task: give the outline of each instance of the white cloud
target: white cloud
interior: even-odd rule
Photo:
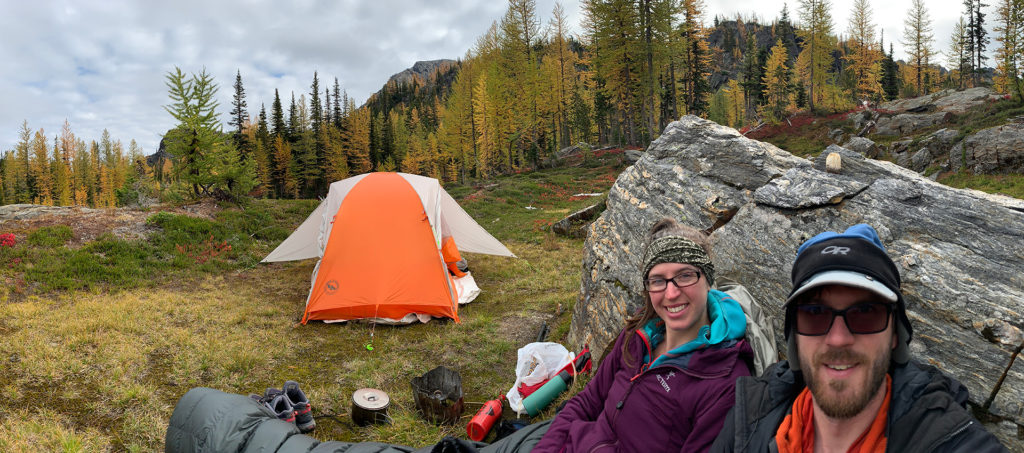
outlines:
[[[500,20],[508,4],[501,1],[438,0],[430,3],[393,0],[265,0],[142,2],[127,0],[35,0],[28,2],[6,1],[0,22],[0,91],[3,95],[0,110],[0,151],[13,148],[23,119],[35,130],[43,127],[49,137],[58,133],[66,118],[78,137],[97,141],[104,128],[126,144],[134,137],[148,154],[155,151],[162,133],[174,124],[162,106],[168,102],[163,76],[177,66],[188,73],[206,69],[220,86],[220,112],[226,121],[236,71],[241,71],[250,113],[257,114],[262,102],[269,111],[276,87],[286,107],[292,92],[298,96],[309,92],[314,71],[318,71],[322,89],[332,86],[335,76],[349,96],[361,104],[391,76],[422,60],[463,57],[494,22]],[[708,22],[716,14],[732,17],[738,11],[756,14],[766,22],[778,17],[783,0],[705,0]],[[935,24],[936,50],[948,48],[948,36],[962,8],[960,0],[929,0],[927,4]],[[886,41],[898,39],[910,0],[872,1],[875,19],[885,30]],[[833,1],[834,26],[844,32],[852,0]],[[581,13],[578,0],[562,1],[570,23],[578,34]],[[538,0],[536,4],[541,26],[546,28],[555,0]],[[789,1],[790,16],[796,18],[797,0]]]

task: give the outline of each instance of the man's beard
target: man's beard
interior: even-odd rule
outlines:
[[[808,376],[807,385],[810,389],[817,405],[821,408],[825,415],[835,419],[848,419],[860,413],[877,393],[880,387],[884,383],[891,357],[891,350],[885,348],[883,353],[876,357],[874,361],[870,361],[864,356],[847,349],[831,349],[814,357],[807,371]],[[870,365],[866,382],[842,380],[825,381],[825,377],[819,372],[824,363],[837,363],[856,363],[861,366]],[[836,396],[849,386],[862,384],[862,388],[855,390],[850,396]]]

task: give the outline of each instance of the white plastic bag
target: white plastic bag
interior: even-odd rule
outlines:
[[[528,386],[538,384],[554,376],[559,371],[574,360],[575,354],[569,351],[559,343],[547,342],[537,342],[528,344],[518,350],[518,357],[516,369],[516,381],[506,395],[511,408],[521,415],[526,411],[523,402],[523,398],[517,390],[521,383]]]

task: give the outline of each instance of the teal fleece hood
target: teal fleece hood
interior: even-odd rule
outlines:
[[[653,368],[662,362],[696,350],[729,341],[744,338],[746,329],[746,317],[740,304],[730,296],[724,292],[712,289],[708,291],[707,302],[707,310],[711,324],[702,326],[696,339],[677,347],[658,358],[649,366]],[[652,351],[664,340],[665,336],[664,322],[659,318],[652,318],[643,328],[645,334],[650,340],[650,347]],[[647,356],[644,360],[649,363],[651,358]]]

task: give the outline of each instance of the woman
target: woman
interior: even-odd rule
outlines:
[[[695,452],[707,450],[721,428],[724,418],[734,401],[734,383],[738,377],[750,375],[754,352],[744,339],[746,318],[740,304],[728,295],[714,289],[714,269],[709,255],[710,243],[703,233],[665,218],[650,230],[643,261],[644,309],[629,320],[592,379],[582,391],[567,402],[533,450],[537,452],[620,451],[672,451]]]

